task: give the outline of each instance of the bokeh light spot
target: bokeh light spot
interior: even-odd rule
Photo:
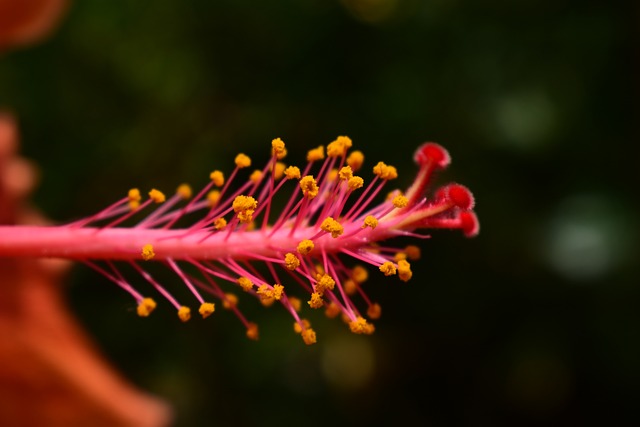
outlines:
[[[549,231],[544,249],[545,256],[552,268],[562,275],[569,279],[577,281],[586,281],[600,278],[608,273],[623,261],[632,243],[630,239],[632,234],[628,232],[626,222],[610,202],[601,196],[591,195],[573,196],[566,199],[559,205],[550,222]]]
[[[497,129],[505,144],[519,150],[528,150],[544,144],[554,129],[556,118],[555,106],[544,92],[530,90],[503,97],[497,101],[495,109],[495,120]]]

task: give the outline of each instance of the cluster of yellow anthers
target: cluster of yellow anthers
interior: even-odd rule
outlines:
[[[420,258],[420,249],[414,245],[398,248],[379,243],[397,237],[425,238],[420,229],[437,228],[461,229],[466,236],[478,234],[478,221],[473,211],[474,199],[467,188],[457,184],[446,185],[427,198],[425,192],[433,173],[449,165],[449,156],[445,149],[434,143],[423,144],[413,156],[419,167],[415,182],[403,193],[394,189],[381,203],[374,203],[382,189],[398,175],[396,168],[380,162],[373,166],[373,176],[366,184],[364,178],[354,174],[362,171],[365,156],[359,151],[349,151],[353,142],[343,135],[326,146],[320,146],[308,152],[306,165],[302,168],[282,163],[288,151],[280,138],[272,140],[271,158],[263,168],[254,170],[242,184],[236,178],[251,166],[251,158],[241,153],[235,159],[235,168],[227,180],[221,171],[212,171],[208,184],[194,195],[190,186],[183,183],[170,198],[153,188],[145,201],[137,189],[130,190],[127,196],[91,217],[64,226],[50,227],[13,227],[9,233],[2,229],[3,241],[0,245],[0,254],[65,257],[81,260],[131,294],[137,303],[137,314],[146,318],[156,307],[156,301],[139,293],[120,271],[114,261],[128,263],[136,273],[174,307],[182,321],[190,320],[191,311],[145,269],[145,262],[159,261],[175,274],[200,304],[199,312],[203,318],[211,315],[216,307],[202,295],[219,300],[226,309],[233,311],[245,326],[248,338],[257,339],[259,329],[238,310],[239,296],[222,288],[221,283],[238,287],[242,292],[255,296],[264,306],[280,303],[294,318],[294,329],[308,345],[316,342],[316,334],[307,319],[301,316],[304,310],[323,309],[328,317],[341,316],[353,333],[370,334],[375,330],[371,321],[380,318],[381,306],[370,300],[363,286],[369,275],[363,264],[372,265],[386,276],[396,275],[405,282],[412,278],[410,261]],[[274,196],[282,193],[287,185],[292,186],[288,199],[277,215],[273,215]],[[182,225],[195,212],[202,212],[197,221]],[[346,257],[362,263],[351,268],[343,262]],[[145,209],[155,204],[156,208],[137,222]],[[125,227],[117,226],[127,221],[132,224]],[[301,291],[288,284],[298,284]]]

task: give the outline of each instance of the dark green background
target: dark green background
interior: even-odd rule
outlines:
[[[261,341],[251,343],[234,317],[222,311],[206,321],[179,324],[172,309],[159,310],[149,319],[136,318],[129,297],[84,266],[74,269],[68,293],[72,307],[113,363],[138,385],[173,402],[177,426],[337,425],[401,425],[412,418],[419,425],[612,425],[617,417],[630,423],[636,412],[640,374],[640,299],[638,265],[638,35],[639,9],[634,1],[500,1],[400,0],[160,1],[146,2],[85,0],[74,2],[58,31],[44,43],[0,57],[0,105],[19,116],[23,153],[40,165],[43,178],[34,202],[59,222],[90,214],[120,197],[129,187],[172,189],[183,181],[204,185],[211,168],[230,170],[235,153],[242,151],[264,162],[271,138],[282,137],[288,145],[292,162],[302,163],[306,150],[346,134],[367,154],[368,166],[381,159],[400,168],[399,186],[408,186],[415,170],[410,157],[421,141],[436,140],[450,149],[454,163],[438,180],[464,182],[474,191],[483,231],[470,241],[453,232],[439,232],[421,245],[424,255],[408,284],[375,276],[367,288],[382,304],[384,313],[372,337],[352,336],[339,321],[313,318],[320,342],[309,348],[291,330],[291,319],[281,310],[245,301],[244,312],[261,326]],[[374,359],[374,369],[367,381],[356,386],[330,380],[325,371],[341,372],[362,353]]]

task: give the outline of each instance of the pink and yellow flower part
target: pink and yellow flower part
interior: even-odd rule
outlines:
[[[447,167],[451,161],[448,152],[436,143],[424,143],[414,154],[419,170],[413,183],[405,192],[388,188],[398,175],[396,167],[378,161],[366,171],[364,153],[352,149],[352,140],[342,135],[325,147],[320,146],[307,152],[306,164],[300,167],[283,163],[288,151],[280,138],[272,140],[270,161],[261,169],[251,170],[252,161],[246,154],[239,154],[228,178],[219,170],[211,171],[207,184],[197,192],[184,183],[170,197],[155,188],[144,194],[134,187],[121,199],[92,216],[69,224],[49,227],[0,226],[0,256],[58,257],[81,261],[113,282],[134,299],[139,317],[148,317],[158,305],[172,305],[181,321],[189,321],[194,301],[201,317],[206,318],[214,313],[218,304],[234,313],[244,325],[248,338],[258,339],[258,326],[246,318],[239,307],[240,294],[249,294],[266,306],[278,304],[292,315],[295,330],[307,345],[316,343],[316,334],[304,313],[321,309],[329,317],[340,317],[354,334],[370,334],[375,330],[372,322],[381,316],[381,306],[365,293],[365,283],[372,272],[406,282],[412,278],[411,263],[420,259],[420,248],[415,245],[397,247],[387,242],[399,237],[425,239],[427,229],[458,229],[466,236],[475,236],[479,230],[472,193],[460,184],[448,184],[427,195],[427,190],[434,173]],[[161,263],[175,275],[175,283],[161,284],[147,268],[150,263]],[[180,301],[170,290],[178,282],[190,291],[192,301]],[[122,267],[125,263],[130,274],[126,278]]]

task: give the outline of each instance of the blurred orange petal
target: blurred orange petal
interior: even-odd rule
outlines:
[[[68,4],[68,0],[0,0],[0,49],[5,49],[9,47],[30,44],[36,42],[45,37],[53,30],[66,9]]]
[[[168,425],[171,419],[169,406],[159,399],[139,390],[114,370],[100,354],[65,306],[62,296],[64,273],[68,268],[68,263],[45,260],[0,258],[0,358],[0,426],[23,427],[39,426],[56,427],[159,427]],[[17,140],[15,121],[10,115],[0,112],[0,223],[42,223],[46,221],[36,212],[24,206],[24,201],[35,181],[35,170],[29,163],[15,155]]]

